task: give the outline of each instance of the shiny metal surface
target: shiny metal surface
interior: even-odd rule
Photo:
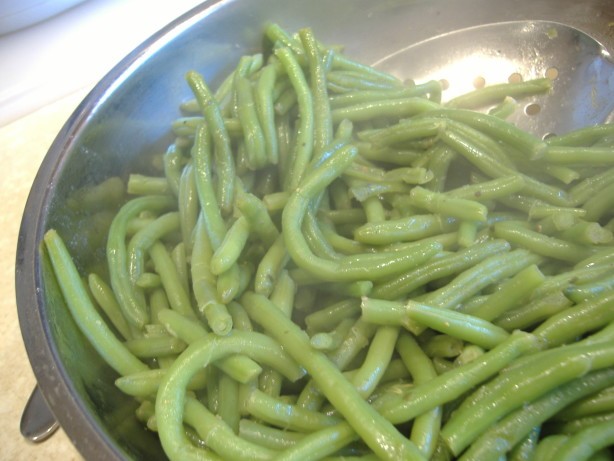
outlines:
[[[566,132],[586,125],[606,122],[614,116],[614,61],[606,48],[591,37],[575,28],[559,23],[547,21],[509,21],[476,26],[451,32],[413,44],[374,63],[379,67],[401,77],[411,75],[418,81],[434,79],[447,81],[448,87],[443,93],[443,99],[447,100],[486,85],[546,77],[552,78],[552,90],[546,94],[523,100],[523,106],[509,118],[518,125],[540,136]]]
[[[169,124],[178,114],[178,103],[189,97],[189,89],[184,82],[184,73],[190,69],[197,69],[215,86],[221,76],[231,68],[240,56],[260,49],[262,25],[268,21],[277,22],[290,31],[309,25],[323,42],[344,44],[349,55],[363,62],[398,67],[405,77],[419,80],[421,72],[445,66],[454,61],[448,38],[433,54],[408,59],[411,44],[458,30],[487,24],[522,20],[537,21],[544,20],[573,26],[597,39],[611,54],[614,49],[614,6],[610,0],[552,0],[548,1],[520,0],[509,2],[486,0],[319,0],[223,0],[206,2],[147,41],[109,73],[83,102],[62,129],[44,161],[31,191],[21,226],[16,264],[16,287],[20,323],[27,351],[42,392],[61,425],[85,458],[98,460],[165,459],[154,434],[144,429],[134,418],[134,403],[114,387],[115,375],[86,342],[67,312],[46,260],[38,251],[43,232],[52,225],[64,236],[80,267],[84,269],[101,262],[103,245],[87,213],[74,213],[66,207],[67,199],[81,189],[113,175],[123,175],[139,166],[145,153],[158,152],[170,141]],[[539,36],[527,49],[549,41],[548,37]],[[474,45],[493,47],[483,39],[477,37]],[[492,40],[512,41],[517,39],[499,36],[499,30]],[[559,60],[558,69],[562,76],[567,72]],[[610,71],[606,87],[610,92],[612,84]],[[423,62],[426,70],[418,70],[418,62]],[[559,93],[563,104],[568,95]],[[489,68],[480,71],[486,79]],[[600,51],[599,56],[605,60],[606,52]],[[548,131],[554,128],[546,126],[538,129]]]
[[[54,434],[59,427],[58,423],[45,400],[38,386],[36,386],[33,391],[25,407],[20,423],[20,432],[25,438],[34,443],[39,443],[45,441]]]

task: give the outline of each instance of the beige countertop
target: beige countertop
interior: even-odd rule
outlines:
[[[84,96],[85,91],[79,91],[0,128],[0,156],[3,172],[0,181],[0,377],[1,392],[0,397],[0,459],[38,461],[68,461],[82,459],[61,429],[44,443],[32,444],[22,438],[19,431],[19,424],[23,408],[35,384],[35,379],[27,357],[19,327],[15,296],[15,261],[17,238],[22,214],[32,182],[47,150],[63,124]]]

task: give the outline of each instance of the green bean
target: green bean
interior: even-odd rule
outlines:
[[[319,430],[339,423],[341,421],[336,417],[313,411],[302,408],[296,405],[285,403],[278,399],[270,396],[254,388],[246,398],[244,404],[244,410],[256,418],[273,425],[293,431],[304,432],[310,432]]]
[[[554,290],[543,297],[532,300],[521,307],[509,310],[493,320],[494,324],[499,326],[509,331],[516,329],[526,329],[541,322],[554,315],[571,306],[572,301],[565,296],[561,290]],[[472,310],[466,309],[470,312]]]
[[[546,461],[554,461],[554,454],[562,444],[564,444],[568,437],[568,436],[561,434],[555,434],[544,437],[539,443],[536,448],[534,456],[538,459],[542,459]]]
[[[189,293],[189,271],[186,251],[184,242],[179,242],[171,251],[171,257],[174,263],[176,269],[185,291]]]
[[[292,37],[282,28],[278,24],[274,23],[268,23],[264,29],[265,36],[274,44],[279,41],[280,46],[289,47],[297,56],[304,56],[304,51],[301,42]]]
[[[172,336],[163,336],[159,337],[143,338],[130,339],[124,343],[127,349],[137,357],[142,359],[155,358],[161,356],[168,356],[178,354],[182,352],[186,348],[186,344],[182,341]]]
[[[411,119],[403,120],[397,124],[388,126],[380,129],[365,131],[358,133],[359,139],[383,146],[396,145],[417,140],[424,138],[437,137],[446,129],[446,124],[444,120],[438,119],[425,118]]]
[[[208,130],[211,134],[215,150],[216,171],[218,175],[218,181],[217,194],[222,212],[227,213],[231,211],[234,194],[235,168],[228,133],[219,107],[202,76],[192,70],[186,76],[187,81],[195,95],[208,126]],[[200,166],[196,165],[196,169],[201,170],[199,174],[208,176],[205,165],[201,164],[199,159]],[[197,130],[197,137],[205,137],[202,132],[205,128],[200,126]],[[202,207],[206,206],[203,202],[203,191],[199,191]],[[198,149],[191,155],[200,153]],[[197,184],[202,183],[198,179]],[[195,141],[195,145],[200,144]]]
[[[549,145],[544,154],[544,159],[555,164],[561,164],[566,165],[570,164],[575,165],[579,164],[598,165],[602,166],[611,165],[614,160],[611,153],[611,148],[603,147],[591,147],[559,146]]]
[[[97,275],[92,273],[88,277],[88,286],[93,297],[105,314],[111,323],[121,335],[124,339],[128,339],[132,338],[132,334],[130,327],[122,313],[114,295],[111,289],[103,279]]]
[[[340,323],[345,318],[357,316],[360,312],[360,300],[354,299],[345,299],[313,312],[307,315],[304,320],[309,332],[325,331],[331,327]]]
[[[492,104],[506,97],[510,97],[517,98],[546,92],[551,89],[552,85],[550,78],[540,78],[517,83],[509,83],[489,85],[449,100],[446,105],[455,108],[464,108],[469,109],[482,107],[489,104]]]
[[[332,74],[326,72],[322,56],[315,40],[312,30],[308,28],[304,28],[299,31],[299,37],[304,48],[308,63],[310,74],[311,92],[313,96],[314,124],[314,148],[316,152],[323,150],[331,142],[333,137],[330,108],[326,86],[327,80]]]
[[[614,203],[612,196],[614,193],[614,188],[612,185],[608,185],[595,194],[590,198],[584,202],[583,207],[586,211],[586,220],[591,221],[596,221],[605,216],[609,216]]]
[[[161,279],[159,275],[154,273],[149,273],[145,272],[140,275],[135,281],[135,287],[145,289],[152,289],[161,286]]]
[[[441,91],[439,82],[433,80],[421,84],[408,87],[402,87],[393,89],[369,90],[355,91],[337,95],[333,95],[329,97],[330,104],[332,108],[337,108],[360,103],[365,103],[378,101],[386,99],[396,99],[419,96],[435,91]]]
[[[230,227],[219,247],[215,251],[211,258],[211,271],[213,275],[218,275],[230,269],[232,265],[236,263],[247,241],[249,234],[249,226],[247,220],[241,215]]]
[[[382,297],[386,299],[394,299],[409,293],[422,286],[434,280],[440,279],[463,271],[496,253],[501,253],[509,251],[510,247],[508,243],[502,240],[496,240],[489,242],[480,243],[441,258],[433,259],[415,269],[374,287],[372,294],[375,297]]]
[[[594,298],[575,305],[552,316],[542,323],[534,330],[534,334],[542,338],[551,346],[563,344],[583,334],[609,324],[614,320],[614,311],[612,308],[614,301],[614,292],[608,291]]]
[[[602,125],[592,125],[577,129],[564,134],[560,134],[556,136],[548,138],[546,142],[548,145],[557,146],[588,146],[598,141],[599,139],[609,135],[612,133],[612,124],[604,124]]]
[[[354,324],[356,320],[355,318],[344,318],[332,331],[314,333],[311,337],[309,342],[314,349],[323,350],[335,350],[342,344],[350,329]]]
[[[501,284],[500,288],[487,299],[483,304],[469,312],[470,314],[488,321],[490,321],[498,317],[508,310],[521,305],[530,298],[532,292],[544,282],[545,277],[536,265],[533,264],[525,268],[506,281]]]
[[[194,145],[192,152],[197,191],[201,207],[201,212],[203,216],[203,222],[213,249],[215,250],[220,246],[226,232],[226,226],[222,217],[221,210],[215,196],[211,166],[211,143],[209,131],[203,126],[198,128],[195,137]]]
[[[342,422],[331,427],[325,428],[307,435],[290,448],[283,451],[280,455],[275,458],[279,461],[305,461],[318,460],[335,453],[350,443],[358,439],[356,432],[346,422]]]
[[[243,303],[254,320],[268,330],[270,334],[277,338],[287,351],[301,363],[322,390],[325,395],[373,452],[384,459],[424,459],[413,443],[401,435],[396,429],[361,398],[353,386],[342,376],[340,372],[325,356],[310,348],[308,338],[302,330],[282,314],[265,298],[255,294],[246,293],[243,297]]]
[[[178,212],[169,212],[157,218],[149,224],[141,229],[131,238],[127,248],[128,256],[128,265],[131,279],[134,283],[143,272],[145,263],[145,254],[155,242],[179,228],[180,222]]]
[[[363,398],[367,398],[375,389],[382,377],[392,358],[392,354],[399,334],[399,329],[395,327],[383,326],[378,328],[373,337],[371,342],[364,362],[353,377],[351,381]]]
[[[276,428],[248,419],[241,419],[239,427],[239,434],[241,438],[267,448],[277,450],[282,450],[293,446],[299,441],[306,436],[304,433],[294,432]]]
[[[481,435],[464,454],[461,458],[464,461],[493,458],[511,449],[532,428],[541,424],[558,411],[570,403],[601,389],[613,381],[614,373],[610,368],[600,371],[592,372],[583,377],[576,379],[553,390],[542,397],[509,414]]]
[[[265,150],[268,163],[277,164],[279,156],[277,137],[275,123],[275,117],[273,100],[274,96],[273,94],[277,76],[277,72],[274,66],[268,65],[263,68],[257,82],[254,93],[254,98],[260,125],[264,138],[266,148]]]
[[[219,405],[217,415],[220,419],[226,423],[233,433],[238,433],[240,417],[239,404],[239,384],[234,380],[221,372],[219,379]]]
[[[144,398],[154,395],[157,391],[163,376],[167,373],[167,370],[161,369],[149,369],[149,370],[120,377],[115,381],[115,385],[123,392],[132,396]],[[195,390],[202,389],[205,385],[206,379],[204,369],[194,375],[187,386],[187,390]]]
[[[381,222],[368,222],[356,229],[354,236],[355,240],[365,244],[382,245],[400,241],[414,241],[449,231],[455,226],[455,220],[443,217],[437,214],[417,214],[405,218],[391,219]]]
[[[512,368],[501,374],[493,381],[486,385],[475,400],[466,400],[456,411],[442,428],[441,435],[451,451],[457,455],[494,422],[512,411],[558,387],[591,371],[611,367],[614,362],[611,347],[598,344],[590,346],[572,346],[556,351],[555,355],[545,353],[533,355],[531,360],[525,365]],[[492,400],[497,400],[496,407],[491,404]]]
[[[164,178],[154,177],[137,174],[130,174],[127,183],[127,193],[134,195],[163,195],[170,192],[170,187],[168,181]]]
[[[585,245],[598,245],[611,243],[614,239],[614,237],[611,231],[603,227],[598,222],[580,221],[559,233],[561,238]],[[588,213],[587,216],[591,216]]]
[[[484,205],[478,202],[461,198],[452,197],[417,186],[411,189],[410,198],[412,203],[431,212],[454,217],[465,220],[472,221],[485,222],[487,217],[488,211]]]
[[[524,192],[534,197],[546,201],[555,205],[566,206],[570,205],[570,200],[565,192],[559,189],[538,181],[532,177],[518,173],[513,169],[496,161],[489,153],[481,149],[463,134],[457,132],[451,128],[442,134],[441,139],[448,145],[464,157],[476,167],[487,175],[494,178],[501,177],[508,177],[514,175],[520,175],[525,183]]]
[[[201,213],[197,222],[194,237],[194,242],[191,260],[192,289],[198,307],[198,311],[206,317],[209,325],[214,332],[221,335],[228,333],[232,327],[232,320],[218,294],[215,280],[213,275],[210,270],[210,266],[209,262],[212,255],[212,250],[205,227],[205,221],[203,213]]]
[[[57,232],[49,229],[44,235],[44,241],[55,275],[68,307],[79,328],[106,362],[117,372],[121,375],[126,375],[147,370],[147,366],[132,354],[116,337],[98,313],[92,303],[69,253],[63,241]]]
[[[365,74],[348,70],[334,70],[329,72],[327,77],[328,83],[328,87],[332,90],[338,92],[372,90],[388,90],[400,87],[399,86],[398,82],[390,82],[387,80],[373,79],[366,75]]]
[[[282,215],[282,227],[285,241],[288,252],[296,263],[321,276],[325,276],[331,281],[343,281],[358,280],[380,276],[386,276],[423,261],[431,256],[439,249],[437,245],[429,242],[423,247],[419,246],[406,252],[381,256],[367,255],[346,256],[336,261],[326,260],[315,256],[310,250],[301,231],[301,226],[311,198],[334,179],[354,158],[356,151],[353,147],[344,146],[336,152],[321,165],[306,176],[299,189],[291,195]]]
[[[610,386],[598,392],[585,397],[564,408],[554,417],[557,419],[568,421],[573,419],[601,413],[614,411],[614,387]]]
[[[394,148],[374,145],[370,143],[360,141],[356,141],[355,144],[361,157],[368,160],[380,161],[395,165],[404,166],[411,166],[422,155],[418,151]],[[435,144],[436,147],[439,144]]]
[[[424,351],[430,358],[435,359],[435,358],[452,359],[458,357],[463,349],[463,342],[461,339],[444,334],[436,334],[430,337],[423,342]]]
[[[494,225],[494,235],[499,238],[505,239],[516,245],[520,245],[540,255],[572,263],[576,263],[589,256],[594,253],[589,247],[580,245],[538,233],[522,227],[513,222],[501,222]]]
[[[242,353],[250,356],[258,352],[260,356],[259,360],[269,361],[274,355],[282,360],[279,372],[286,373],[292,379],[296,379],[301,376],[301,371],[287,357],[275,342],[257,333],[235,331],[229,335],[224,337],[210,335],[193,343],[177,359],[165,375],[160,385],[156,402],[156,414],[158,425],[158,433],[165,451],[170,458],[175,460],[198,459],[202,456],[202,450],[191,445],[183,432],[183,409],[186,398],[184,390],[191,377],[198,370],[217,359],[233,354]],[[272,354],[276,349],[280,352]],[[168,404],[173,401],[173,405]]]
[[[403,362],[409,371],[415,383],[418,384],[428,382],[436,377],[436,372],[431,361],[410,334],[405,333],[400,335],[396,348]],[[410,438],[429,460],[433,454],[437,443],[438,435],[441,423],[442,414],[441,407],[436,407],[416,417],[413,423]]]
[[[282,64],[287,74],[298,97],[299,114],[299,124],[297,131],[293,156],[293,161],[290,168],[285,189],[291,191],[295,190],[305,173],[305,170],[313,154],[313,146],[314,112],[313,99],[304,75],[294,55],[287,48],[280,48],[275,50],[275,54]]]
[[[333,123],[339,123],[342,119],[347,119],[353,122],[362,122],[375,119],[382,117],[403,118],[440,107],[438,104],[423,98],[417,97],[409,97],[407,98],[401,98],[355,104],[344,107],[333,109],[331,112]]]
[[[254,283],[256,292],[265,295],[270,295],[275,285],[281,271],[287,263],[289,259],[284,243],[284,238],[280,235],[267,251],[261,260],[256,270]]]
[[[241,123],[249,168],[255,170],[261,168],[267,164],[266,143],[265,138],[258,116],[254,99],[254,93],[251,82],[245,77],[235,74],[234,84],[237,97],[238,116]]]
[[[488,114],[502,119],[505,119],[512,115],[518,107],[517,101],[513,97],[507,96],[495,106],[488,110]]]
[[[183,158],[181,150],[176,143],[170,145],[166,151],[163,157],[164,172],[170,187],[174,195],[178,194],[181,171],[183,164]]]
[[[456,198],[467,199],[478,201],[486,201],[510,195],[520,191],[523,187],[525,183],[521,176],[513,175],[514,176],[501,177],[488,181],[462,186],[458,188],[447,191],[446,195]]]
[[[192,234],[197,222],[199,211],[199,204],[192,164],[190,163],[184,167],[179,183],[178,198],[178,208],[180,219],[180,224],[182,239],[187,252],[191,252],[193,243],[193,238]]]
[[[157,210],[161,211],[172,207],[172,200],[167,196],[148,196],[134,199],[128,202],[119,210],[110,227],[107,245],[107,255],[111,285],[115,293],[121,309],[129,322],[138,328],[142,327],[148,320],[149,316],[142,296],[137,293],[133,288],[128,266],[128,256],[125,241],[128,222],[144,210]]]
[[[394,83],[400,86],[401,82],[397,78],[390,74],[379,70],[373,67],[358,62],[352,59],[347,56],[337,52],[333,52],[333,66],[335,69],[348,70],[358,72],[377,80],[390,81],[388,82]]]
[[[515,274],[526,267],[539,262],[540,258],[523,249],[518,249],[510,252],[504,253],[487,258],[458,275],[446,285],[421,297],[418,301],[432,306],[450,309],[461,304],[465,300],[479,292],[480,290],[497,281]]]
[[[228,459],[241,459],[253,461],[263,461],[273,459],[276,453],[271,450],[237,436],[230,427],[217,417],[211,413],[208,409],[197,400],[193,398],[187,398],[185,403],[184,416],[186,423],[195,428],[202,439],[206,441],[208,447],[221,456]]]
[[[149,253],[154,263],[156,271],[160,276],[172,308],[183,315],[195,316],[189,295],[184,289],[176,269],[168,252],[162,243],[158,242],[150,246]]]
[[[273,222],[264,203],[254,195],[243,191],[239,189],[237,193],[236,206],[248,222],[250,230],[258,236],[265,244],[269,246],[273,244],[279,235],[279,231]]]
[[[602,448],[608,447],[614,443],[614,420],[610,420],[587,428],[580,432],[571,436],[562,444],[558,448],[555,453],[556,459],[564,461],[579,460],[585,460]]]
[[[604,412],[594,415],[590,415],[574,419],[564,422],[557,422],[550,425],[555,431],[568,435],[572,435],[583,431],[588,428],[601,424],[605,422],[610,422],[614,421],[614,412]]]
[[[583,204],[596,193],[613,182],[614,178],[614,168],[610,168],[587,178],[579,182],[570,189],[569,194],[574,204]]]
[[[521,331],[516,331],[506,340],[474,361],[455,368],[428,381],[414,386],[400,401],[396,401],[389,405],[383,406],[376,401],[372,404],[387,419],[395,424],[411,420],[424,412],[432,409],[457,398],[494,375],[516,358],[538,347],[537,337]]]
[[[93,212],[108,209],[115,209],[124,201],[126,192],[123,180],[115,175],[97,184],[79,189],[70,195],[66,200],[69,208],[76,211],[85,210]]]
[[[322,259],[333,260],[339,260],[341,256],[337,253],[331,245],[325,238],[322,233],[319,224],[311,210],[307,210],[304,217],[303,228],[303,235],[310,249],[315,256]]]
[[[208,334],[205,328],[191,319],[171,310],[160,310],[159,316],[159,320],[172,335],[176,336],[189,344],[200,339]],[[220,360],[216,362],[216,366],[229,376],[241,383],[246,383],[258,376],[262,372],[262,368],[251,359],[245,356],[234,355]]]

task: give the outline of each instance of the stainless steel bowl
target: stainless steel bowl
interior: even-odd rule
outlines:
[[[262,25],[273,20],[289,30],[311,25],[318,37],[327,42],[344,44],[348,54],[368,64],[428,37],[475,25],[523,19],[545,19],[574,26],[592,35],[610,50],[614,50],[614,4],[609,0],[576,1],[572,0],[517,0],[513,2],[477,0],[337,0],[333,2],[321,0],[223,0],[207,2],[168,26],[131,53],[96,86],[66,123],[47,154],[34,183],[26,207],[20,232],[16,265],[16,288],[20,323],[27,351],[38,382],[48,403],[65,431],[85,458],[98,460],[143,459],[165,459],[155,435],[141,427],[134,417],[134,404],[114,387],[115,373],[105,365],[81,335],[65,307],[46,261],[38,250],[42,235],[51,226],[60,229],[81,267],[102,262],[102,243],[91,235],[97,231],[86,213],[74,213],[66,203],[75,191],[114,175],[126,176],[146,155],[163,149],[170,141],[169,124],[178,114],[178,103],[190,96],[183,77],[188,69],[200,70],[213,84],[231,68],[240,56],[260,49]]]

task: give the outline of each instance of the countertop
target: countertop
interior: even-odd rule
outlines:
[[[61,429],[45,442],[38,444],[30,443],[20,436],[19,425],[22,411],[35,384],[35,379],[28,360],[19,327],[15,296],[15,262],[17,239],[21,218],[30,188],[40,165],[49,147],[64,123],[93,86],[111,67],[145,39],[172,20],[203,1],[197,0],[90,0],[56,17],[27,29],[0,37],[0,62],[4,71],[0,77],[0,159],[3,171],[0,180],[0,385],[0,460],[69,461],[82,459],[66,435]],[[88,59],[95,61],[88,67]],[[49,61],[57,64],[49,67]],[[108,28],[111,20],[114,27]]]
[[[13,460],[71,461],[81,459],[63,431],[59,430],[48,440],[39,444],[28,443],[19,433],[19,423],[22,410],[36,382],[28,360],[19,327],[15,297],[15,259],[17,238],[22,214],[32,182],[47,150],[61,127],[85,94],[85,90],[80,90],[9,124],[0,128],[0,155],[3,167],[3,176],[0,182],[0,280],[0,385],[2,389],[0,396],[0,459]]]

